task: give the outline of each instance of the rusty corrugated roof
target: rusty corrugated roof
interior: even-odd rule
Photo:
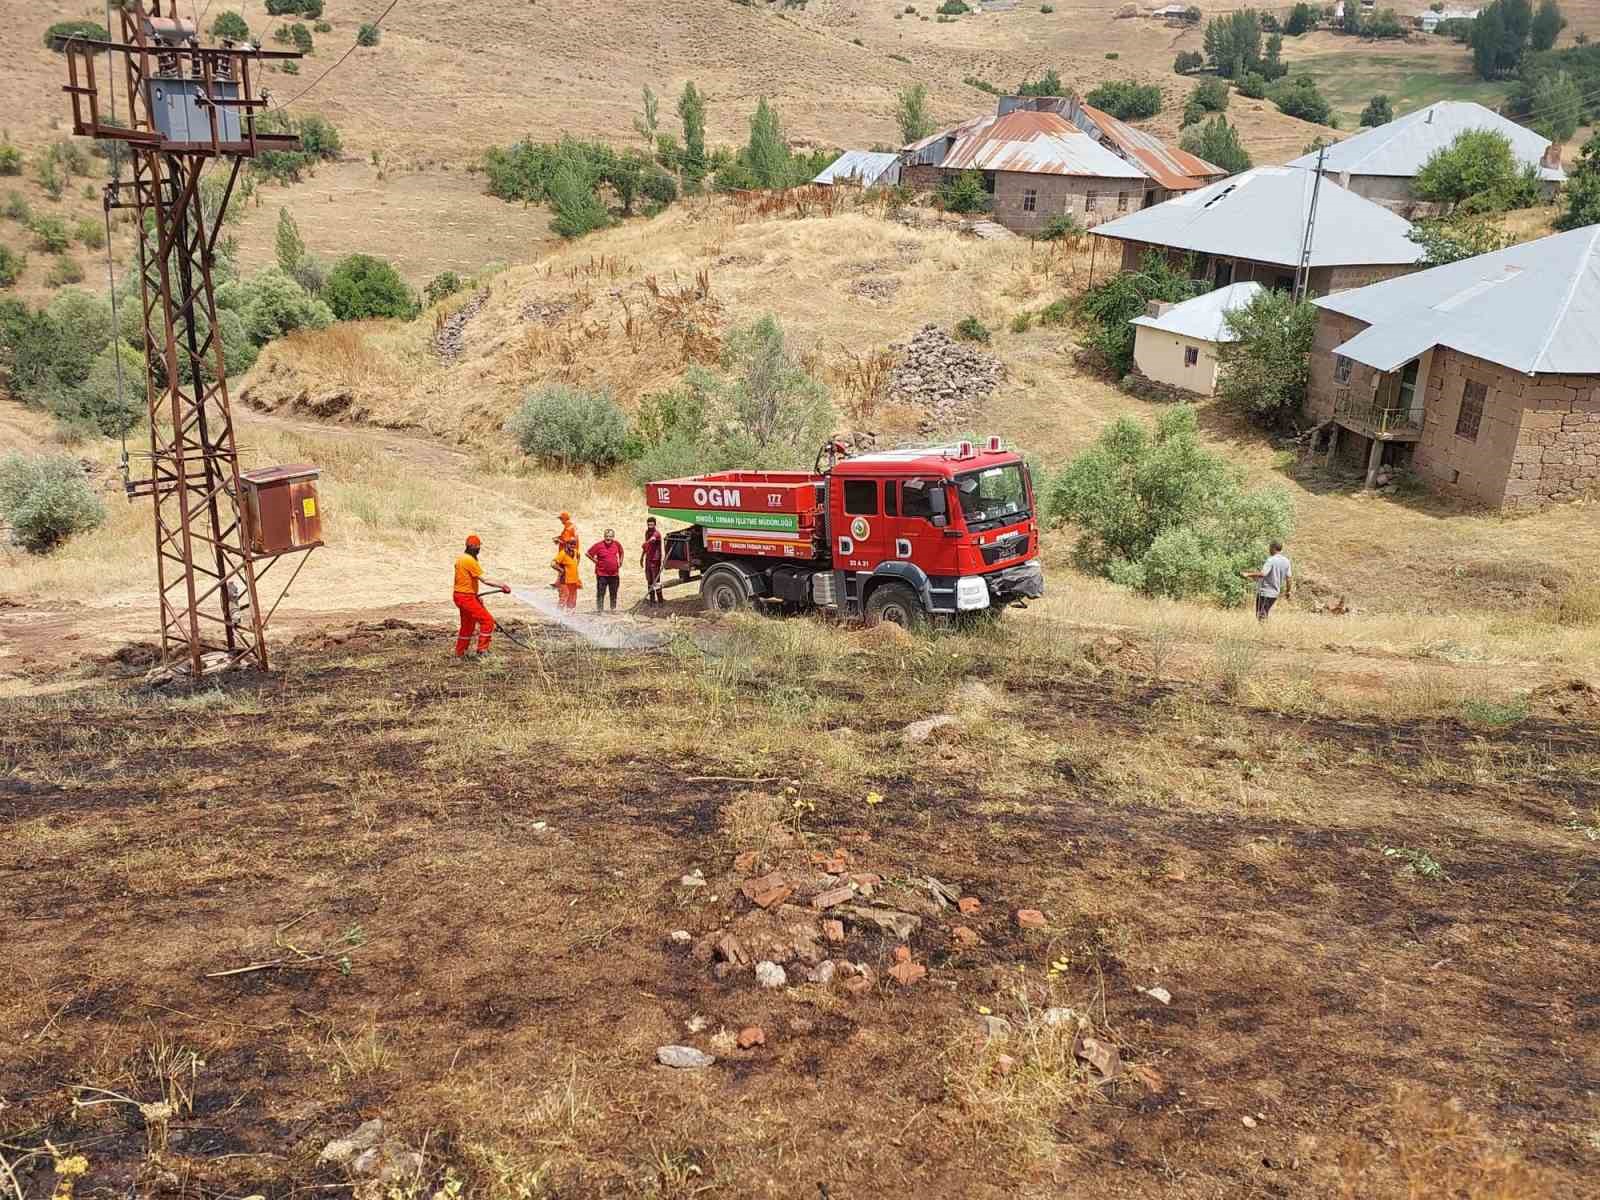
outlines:
[[[1076,109],[1101,133],[1103,139],[1114,144],[1164,188],[1174,191],[1192,190],[1227,175],[1226,170],[1183,150],[1170,148],[1155,136],[1080,101]]]
[[[1139,166],[1108,150],[1060,115],[1049,112],[1014,111],[1001,116],[987,116],[963,123],[906,147],[913,161],[921,160],[951,170],[976,170],[1140,180],[1147,174]],[[926,152],[949,139],[949,150],[936,162],[928,159]]]

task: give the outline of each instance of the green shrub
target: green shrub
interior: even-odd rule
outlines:
[[[936,14],[947,16],[953,16],[965,14],[973,10],[962,0],[944,0],[936,9]]]
[[[230,296],[230,303],[239,316],[244,333],[255,346],[260,346],[301,328],[324,329],[334,321],[335,312],[328,303],[311,295],[297,282],[280,268],[268,268],[255,275]]]
[[[327,33],[332,31],[333,27],[327,20],[319,20],[314,23],[313,28],[316,33]]]
[[[1252,161],[1240,142],[1236,129],[1220,114],[1208,120],[1185,129],[1180,138],[1180,148],[1233,174],[1250,169]]]
[[[296,22],[289,27],[289,33],[290,39],[297,50],[303,54],[309,54],[313,52],[314,46],[314,39],[311,31],[304,23]]]
[[[1388,123],[1394,119],[1392,105],[1388,96],[1384,94],[1377,94],[1372,97],[1360,115],[1359,122],[1360,127],[1378,127]]]
[[[1407,237],[1425,249],[1425,265],[1438,266],[1502,249],[1512,244],[1513,238],[1487,219],[1468,216],[1453,216],[1449,218],[1416,220]]]
[[[62,255],[53,261],[46,275],[46,282],[53,287],[62,287],[81,283],[85,277],[85,273],[81,265],[76,260]]]
[[[359,27],[357,38],[357,44],[362,47],[374,47],[378,45],[381,37],[381,29],[377,24],[365,23]]]
[[[1298,76],[1282,80],[1267,93],[1275,105],[1286,115],[1321,124],[1328,124],[1332,114],[1330,105],[1320,92],[1314,79],[1310,76]]]
[[[58,390],[47,401],[46,406],[69,431],[85,435],[121,436],[137,427],[146,412],[146,365],[144,356],[121,340],[106,345],[93,360],[84,381],[75,388]],[[119,356],[121,360],[121,387],[119,392],[117,369]]]
[[[1201,111],[1208,113],[1220,113],[1227,109],[1230,98],[1229,86],[1224,80],[1217,78],[1209,78],[1203,80],[1196,85],[1190,97],[1190,102],[1198,106]]]
[[[103,248],[106,242],[106,238],[103,221],[92,218],[82,218],[76,223],[75,234],[77,241],[82,245],[91,249],[98,249]]]
[[[989,95],[1001,95],[1001,90],[997,86],[985,80],[972,76],[968,76],[963,78],[963,83]]]
[[[1538,185],[1535,177],[1532,189],[1535,194],[1531,199],[1521,169],[1505,136],[1492,130],[1467,130],[1429,157],[1414,179],[1413,187],[1419,198],[1457,206],[1469,201],[1472,211],[1487,211],[1524,206],[1536,198]]]
[[[8,193],[4,206],[0,210],[0,214],[7,218],[18,222],[26,226],[31,223],[32,216],[31,207],[25,197],[19,192],[13,190]]]
[[[322,297],[337,320],[356,320],[374,318],[410,319],[416,312],[416,304],[408,288],[393,267],[385,261],[363,254],[353,254],[341,260],[330,273],[322,291]]]
[[[1154,431],[1126,416],[1115,421],[1088,450],[1075,457],[1046,486],[1043,507],[1047,522],[1058,527],[1070,522],[1081,529],[1073,557],[1081,568],[1149,595],[1238,603],[1249,587],[1238,573],[1259,564],[1270,540],[1286,538],[1293,526],[1289,497],[1279,489],[1246,490],[1243,470],[1200,446],[1194,407],[1180,404],[1159,414]]]
[[[224,10],[214,21],[211,27],[211,34],[217,38],[241,42],[249,40],[250,35],[249,26],[240,13]]]
[[[1600,223],[1600,133],[1589,138],[1568,174],[1568,180],[1564,192],[1567,208],[1556,220],[1557,228],[1570,230]]]
[[[29,223],[29,229],[34,235],[36,248],[49,253],[58,254],[65,252],[71,244],[71,231],[63,218],[49,215],[36,217]]]
[[[1067,90],[1056,70],[1051,67],[1038,80],[1021,82],[1015,90],[1017,95],[1026,96],[1042,97],[1063,95]]]
[[[1152,117],[1160,113],[1162,102],[1161,89],[1154,85],[1143,85],[1130,81],[1113,81],[1101,85],[1090,92],[1085,98],[1087,103],[1104,111],[1121,120],[1132,120]]]
[[[1199,70],[1205,65],[1205,56],[1197,51],[1182,51],[1175,57],[1173,69],[1176,74],[1189,74]]]
[[[99,527],[106,517],[104,505],[85,476],[80,464],[69,456],[27,456],[13,453],[0,460],[0,513],[10,525],[12,539],[33,553],[44,553],[72,535]]]
[[[7,140],[0,140],[0,176],[19,176],[24,166],[24,159],[21,151]]]
[[[0,244],[0,289],[9,288],[15,284],[26,266],[26,254],[16,251]]]
[[[955,325],[953,333],[958,339],[983,343],[989,342],[992,333],[979,319],[972,315],[968,315]]]
[[[1269,425],[1281,424],[1299,410],[1305,398],[1318,311],[1309,300],[1296,301],[1288,292],[1267,289],[1257,294],[1247,305],[1227,313],[1224,323],[1236,340],[1219,344],[1218,355],[1221,365],[1218,395],[1257,421]]]
[[[1070,301],[1063,297],[1051,302],[1040,309],[1037,319],[1041,325],[1058,326],[1066,324],[1072,316],[1072,307]]]
[[[1106,60],[1116,60],[1120,59],[1120,52],[1114,51],[1106,52],[1104,56]]]
[[[306,174],[313,171],[319,161],[338,159],[342,152],[342,140],[336,127],[320,114],[309,114],[297,120],[281,112],[271,112],[258,119],[257,127],[259,132],[299,134],[302,144],[300,150],[261,150],[252,161],[252,169],[259,174],[283,183],[298,182]]]
[[[587,391],[557,383],[530,392],[515,415],[504,426],[526,455],[543,465],[563,469],[585,466],[604,471],[621,462],[629,435],[626,417],[607,391]]]
[[[1045,223],[1033,236],[1037,240],[1053,241],[1076,236],[1082,233],[1082,228],[1075,217],[1069,213],[1062,213],[1051,217]]]
[[[300,70],[299,65],[295,60],[287,60],[279,63],[279,69],[287,74],[294,75],[298,75]]]
[[[435,275],[425,286],[424,293],[427,305],[432,306],[462,290],[464,284],[461,278],[453,271],[448,270]]]
[[[1043,14],[1052,14],[1055,10],[1053,6],[1049,4],[1042,4],[1039,11]]]
[[[1031,328],[1035,318],[1033,313],[1023,310],[1014,315],[1009,326],[1011,332],[1019,334],[1027,332]]]
[[[1132,370],[1135,328],[1129,323],[1144,312],[1150,301],[1181,302],[1208,290],[1207,284],[1192,280],[1193,264],[1187,260],[1182,269],[1174,269],[1163,255],[1151,250],[1141,261],[1139,271],[1119,274],[1084,293],[1078,304],[1079,314],[1094,328],[1089,341],[1119,376]]]
[[[1251,99],[1264,99],[1267,94],[1269,84],[1264,76],[1256,72],[1246,72],[1238,79],[1237,84],[1240,94]]]
[[[550,227],[562,238],[573,239],[606,227],[612,223],[609,210],[596,194],[593,180],[576,161],[568,161],[559,165],[553,173],[548,188],[552,207],[556,213]]]
[[[55,39],[75,37],[93,41],[109,41],[109,33],[103,25],[91,20],[69,20],[54,23],[49,26],[44,34],[43,43],[46,48],[59,51]]]
[[[938,199],[947,211],[957,213],[973,213],[989,211],[992,205],[992,198],[985,189],[983,176],[980,172],[971,170],[962,172],[953,179],[947,179],[937,189]]]
[[[34,170],[35,179],[51,200],[60,200],[63,194],[66,180],[53,156],[43,155],[36,159]]]

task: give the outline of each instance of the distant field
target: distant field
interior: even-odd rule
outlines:
[[[1463,51],[1458,68],[1453,68],[1450,60],[1436,53],[1376,50],[1366,53],[1325,53],[1292,60],[1294,74],[1311,74],[1340,117],[1342,127],[1351,128],[1372,96],[1381,93],[1389,95],[1397,116],[1441,100],[1468,100],[1496,108],[1509,93],[1509,84],[1485,82],[1472,72],[1469,59]]]

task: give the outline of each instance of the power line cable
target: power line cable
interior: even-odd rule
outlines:
[[[359,29],[356,39],[340,58],[323,71],[319,76],[294,96],[281,104],[274,105],[266,111],[271,112],[280,111],[291,106],[315,88],[330,74],[345,62],[360,45],[360,34]],[[368,24],[375,28],[381,27],[381,23],[398,4],[400,0],[393,0],[377,18]]]

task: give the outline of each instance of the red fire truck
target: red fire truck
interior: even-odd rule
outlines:
[[[681,583],[699,579],[702,603],[709,611],[731,611],[761,604],[794,613],[817,607],[874,624],[884,620],[908,627],[931,615],[954,616],[1016,604],[1044,594],[1032,480],[1023,459],[992,437],[984,447],[965,442],[945,447],[870,452],[847,457],[838,442],[824,447],[812,472],[729,471],[646,484],[645,504],[656,518],[689,523],[665,534],[665,571],[677,570]]]

